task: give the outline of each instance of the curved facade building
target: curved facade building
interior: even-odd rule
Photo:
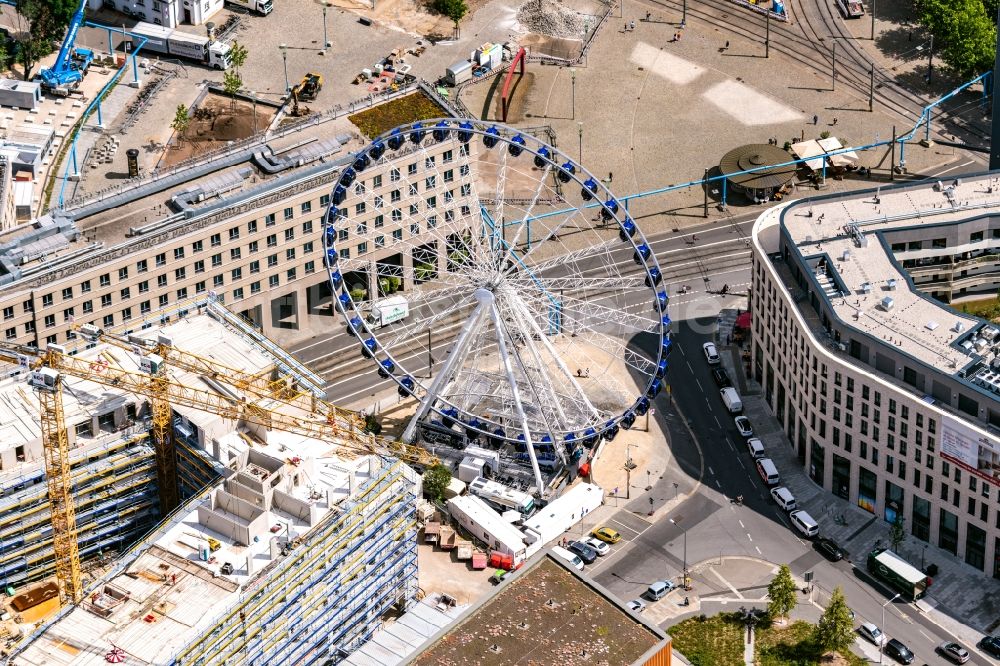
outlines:
[[[921,291],[907,271],[913,260],[1000,263],[1000,189],[994,176],[987,175],[942,183],[927,182],[802,200],[766,211],[756,222],[753,233],[752,322],[752,372],[810,478],[825,489],[891,523],[900,515],[911,537],[952,552],[973,567],[1000,578],[1000,327],[957,311]]]

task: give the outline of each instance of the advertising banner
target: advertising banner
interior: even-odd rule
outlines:
[[[940,437],[940,454],[945,458],[995,485],[1000,486],[1000,439],[986,435],[957,420],[948,419],[942,422]]]

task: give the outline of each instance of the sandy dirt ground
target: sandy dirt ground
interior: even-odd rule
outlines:
[[[239,101],[233,106],[230,99],[209,92],[198,108],[191,111],[191,122],[180,142],[175,137],[164,153],[159,166],[165,168],[192,157],[216,150],[227,143],[251,137],[257,131],[262,131],[270,124],[276,113],[276,109],[263,105],[253,105],[249,102]]]

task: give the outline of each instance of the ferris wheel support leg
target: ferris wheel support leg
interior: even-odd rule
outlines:
[[[479,301],[478,305],[464,325],[450,354],[438,374],[431,383],[426,395],[405,429],[403,435],[403,442],[413,444],[416,440],[416,430],[419,423],[426,417],[444,384],[452,374],[455,367],[465,356],[466,348],[474,337],[472,333],[479,329],[485,312],[492,304],[493,295],[489,291],[484,295],[477,292],[476,296]]]
[[[544,494],[545,486],[538,463],[531,436],[530,429],[521,400],[517,382],[514,376],[509,354],[508,353],[505,338],[501,333],[504,329],[500,314],[494,302],[490,301],[491,314],[497,335],[498,349],[501,361],[508,380],[514,405],[519,418],[525,439],[525,443],[538,491],[539,496]]]

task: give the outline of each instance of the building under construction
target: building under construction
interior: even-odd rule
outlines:
[[[0,531],[3,585],[15,587],[5,632],[22,638],[9,644],[13,664],[98,664],[117,658],[141,664],[310,664],[336,660],[368,639],[389,609],[408,607],[417,595],[415,516],[418,475],[408,466],[352,435],[322,436],[343,416],[331,411],[316,416],[318,381],[284,352],[211,301],[164,326],[141,330],[141,339],[81,334],[79,350],[67,349],[56,366],[61,380],[62,416],[68,436],[77,537],[84,573],[73,603],[36,628],[26,606],[47,595],[24,583],[52,574],[52,538],[42,456],[37,363],[29,371],[12,364],[0,388],[3,431],[0,435],[3,492]],[[177,508],[164,501],[165,466],[156,429],[156,399],[168,398]],[[133,380],[162,363],[160,396],[150,399],[146,386]],[[165,341],[203,361],[204,370],[163,353]],[[218,367],[233,368],[240,381],[218,375]],[[286,388],[266,396],[254,390],[261,385]]]

